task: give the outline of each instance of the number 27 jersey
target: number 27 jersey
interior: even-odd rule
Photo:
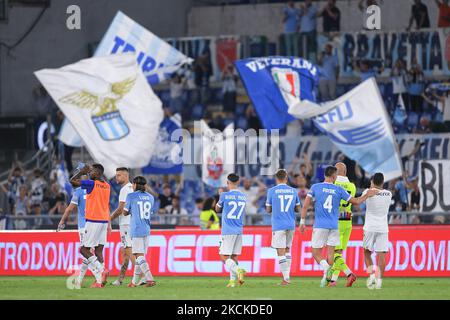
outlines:
[[[239,190],[232,190],[230,191],[221,193],[217,206],[222,207],[222,227],[221,231],[222,235],[235,235],[242,234],[243,230],[243,221],[245,212],[246,200],[246,195]]]
[[[315,217],[314,222],[314,228],[333,229],[338,229],[339,209],[341,200],[347,201],[350,200],[351,196],[345,189],[340,186],[325,182],[323,183],[318,183],[313,185],[307,195],[307,196],[312,198],[315,202],[314,207],[314,213]]]
[[[149,193],[140,191],[136,191],[128,194],[126,198],[125,208],[123,209],[131,215],[130,225],[131,227],[131,237],[134,238],[149,236],[150,232],[150,224],[151,214],[154,210],[154,197]]]

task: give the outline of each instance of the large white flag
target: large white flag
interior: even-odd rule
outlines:
[[[354,160],[368,173],[383,172],[386,181],[393,179],[402,175],[402,167],[397,145],[393,132],[390,119],[374,78],[370,78],[337,99],[326,103],[321,106],[320,110],[331,110],[318,116],[314,120],[315,125],[330,138],[340,151],[350,158]],[[296,112],[288,111],[295,116],[301,113],[301,109]]]
[[[162,103],[149,86],[144,75],[136,62],[135,54],[124,54],[86,59],[59,69],[44,69],[34,73],[54,100],[80,136],[94,160],[104,165],[106,176],[110,177],[114,175],[116,166],[123,166],[133,168],[139,168],[147,165],[153,153],[160,123],[163,118]]]
[[[118,11],[104,36],[96,50],[95,57],[128,52],[135,52],[137,61],[147,80],[150,85],[156,84],[167,79],[183,65],[187,63],[191,63],[193,60],[174,48],[168,43],[151,32],[120,11]],[[71,124],[64,120],[64,125],[60,128],[59,138],[64,144],[75,147],[79,147],[83,146],[83,142],[77,134]]]
[[[234,145],[234,126],[232,123],[227,126],[223,132],[211,129],[204,120],[201,120],[202,150],[202,179],[205,184],[217,188],[226,186],[227,176],[234,171],[234,154],[235,150]]]

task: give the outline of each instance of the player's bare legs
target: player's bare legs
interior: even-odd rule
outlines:
[[[283,281],[279,284],[282,285],[289,285],[290,283],[290,266],[291,258],[289,248],[277,248],[278,262],[280,266],[280,270],[282,274],[283,278]],[[288,260],[288,256],[289,254],[289,258]]]
[[[317,263],[322,267],[323,271],[323,277],[321,281],[321,285],[323,288],[327,282],[327,278],[331,278],[331,274],[329,274],[331,270],[331,266],[333,263],[334,254],[335,248],[334,246],[326,246],[327,255],[326,260],[322,255],[323,248],[312,248],[312,254]]]
[[[104,245],[98,245],[95,249],[94,251],[95,255],[102,266],[102,284],[103,286],[107,283],[107,279],[109,275],[109,271],[105,268],[104,263],[103,251]]]
[[[367,272],[369,273],[369,277],[367,280],[367,286],[369,289],[373,289],[376,282],[376,277],[379,272],[378,267],[373,263],[372,256],[372,251],[368,250],[369,249],[364,249],[364,261],[366,265]],[[379,264],[379,258],[378,260],[377,258],[378,262]]]
[[[386,260],[385,257],[386,253],[384,252],[377,252],[377,259],[378,271],[376,274],[376,284],[375,288],[377,289],[381,289],[382,285],[382,277],[384,274],[386,264]]]
[[[99,261],[98,257],[91,252],[91,248],[86,247],[82,246],[80,249],[80,252],[84,258],[86,258],[88,262],[88,267],[94,275],[96,280],[96,282],[90,287],[93,288],[99,288],[103,287],[104,273],[104,268],[102,264],[103,260],[103,256],[101,256],[102,260],[102,262]]]
[[[135,264],[135,257],[132,253],[132,251],[131,247],[125,247],[127,248],[122,248],[122,262],[120,274],[118,278],[118,282],[121,283],[122,283],[125,277],[128,267],[130,260],[131,260],[133,267]]]
[[[134,272],[132,282],[127,286],[130,287],[135,287],[139,284],[141,276],[143,275],[146,281],[145,285],[143,286],[147,287],[151,287],[156,285],[156,282],[155,282],[152,274],[151,273],[148,262],[146,260],[144,255],[140,253],[135,253],[134,255],[133,253],[134,259]]]

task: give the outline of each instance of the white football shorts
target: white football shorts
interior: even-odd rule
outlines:
[[[136,237],[131,239],[132,245],[131,244],[133,254],[142,254],[146,255],[149,244],[149,242],[150,236],[146,236],[144,237]]]
[[[338,246],[340,243],[340,239],[339,230],[337,229],[331,229],[313,228],[312,239],[311,244],[312,248],[322,248],[326,246]]]
[[[389,246],[388,233],[372,232],[368,231],[364,231],[363,242],[363,248],[369,250],[373,252],[388,252],[389,248]]]
[[[242,235],[240,234],[238,235],[222,235],[222,236],[219,247],[219,254],[222,255],[240,255],[242,250]]]
[[[291,248],[294,236],[295,230],[281,230],[277,231],[273,231],[272,234],[272,240],[271,244],[272,248],[279,249]]]
[[[97,245],[102,245],[106,244],[107,240],[107,236],[108,222],[101,223],[86,221],[85,228],[85,235],[83,241],[83,246],[89,248],[93,248],[99,246]]]

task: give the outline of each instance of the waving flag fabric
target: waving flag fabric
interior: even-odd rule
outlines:
[[[295,105],[301,108],[307,108],[309,116],[316,114],[309,112],[316,109],[317,105],[309,105],[305,106],[302,102],[310,101],[315,102],[315,91],[318,84],[318,69],[315,65],[308,61],[300,58],[290,57],[275,57],[257,58],[252,58],[236,61],[235,63],[248,94],[265,129],[282,129],[295,118],[287,112],[290,107]]]
[[[120,10],[116,15],[103,38],[98,46],[94,56],[107,56],[113,54],[131,52],[135,52],[137,62],[145,76],[149,84],[156,84],[168,78],[184,64],[192,62],[192,59],[186,56],[163,40],[121,12]],[[83,143],[75,132],[75,129],[65,120],[58,137],[64,144],[76,147],[81,147]]]
[[[183,170],[182,153],[182,137],[179,137],[180,132],[176,131],[181,129],[181,117],[179,113],[163,120],[160,125],[157,141],[157,147],[148,166],[144,167],[141,171],[145,174],[181,174]]]
[[[235,153],[234,138],[234,124],[232,123],[225,128],[223,132],[211,129],[205,121],[201,119],[202,149],[202,179],[204,183],[212,187],[226,187],[227,176],[234,171],[234,157]]]
[[[116,166],[122,166],[133,168],[139,168],[148,164],[153,153],[160,123],[163,117],[162,104],[158,97],[154,94],[141,70],[138,66],[134,54],[124,54],[86,59],[59,69],[44,69],[36,72],[35,74],[64,114],[77,131],[94,160],[103,164],[105,168],[105,174],[109,177],[114,176]]]
[[[319,116],[314,119],[315,125],[330,138],[333,143],[346,155],[357,162],[367,173],[383,172],[387,181],[402,175],[402,167],[397,145],[388,114],[374,78],[370,78],[355,88],[339,98],[324,105],[324,110],[333,106],[332,110]]]

